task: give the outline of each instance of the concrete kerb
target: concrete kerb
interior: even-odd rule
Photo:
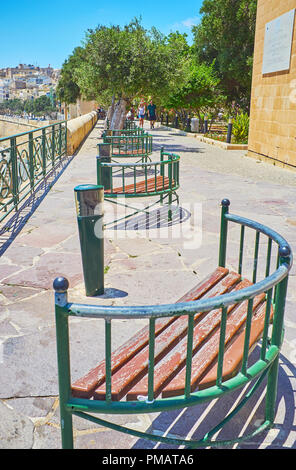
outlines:
[[[172,131],[176,132],[183,136],[186,136],[194,138],[201,142],[202,142],[215,146],[219,147],[225,150],[248,150],[248,145],[246,144],[229,144],[225,142],[221,142],[204,136],[203,134],[197,133],[191,133],[174,128],[169,127],[160,125],[158,128],[160,129]]]

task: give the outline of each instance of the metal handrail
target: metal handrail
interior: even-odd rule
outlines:
[[[14,134],[14,135],[2,138],[0,138],[0,143],[6,140],[8,140],[12,138],[17,138],[22,136],[27,135],[32,132],[36,132],[41,131],[44,129],[51,128],[56,125],[67,123],[67,120],[62,120],[64,121],[58,121],[52,124],[37,128],[35,128],[30,131],[22,132],[23,133]]]
[[[146,156],[152,153],[152,144],[153,136],[145,132],[140,134],[134,135],[103,135],[103,143],[111,146],[111,155],[115,157],[133,157]]]
[[[66,121],[58,121],[56,123],[0,139],[0,143],[9,142],[9,146],[0,150],[0,222],[4,220],[13,210],[18,211],[19,204],[28,197],[36,187],[48,174],[54,167],[67,153],[67,134]]]
[[[109,306],[87,305],[72,303],[68,305],[69,313],[80,316],[85,316],[109,319],[125,319],[132,318],[136,319],[154,317],[177,316],[199,312],[204,312],[238,303],[255,297],[259,294],[269,290],[284,279],[288,274],[292,266],[293,260],[292,252],[289,243],[279,234],[275,231],[263,225],[249,219],[232,214],[227,214],[227,220],[237,223],[243,224],[272,238],[279,245],[279,253],[284,261],[275,271],[264,279],[242,289],[227,294],[223,294],[216,297],[181,303],[144,306]],[[106,164],[103,165],[114,166],[118,165],[111,163]]]
[[[237,223],[243,227],[248,227],[256,231],[255,259],[258,255],[259,233],[269,236],[266,275],[264,279],[245,288],[207,299],[171,304],[140,306],[110,306],[88,305],[68,302],[67,297],[68,282],[62,278],[54,282],[57,309],[61,309],[61,315],[57,315],[59,337],[58,350],[62,362],[60,368],[60,396],[63,401],[62,418],[67,419],[69,412],[80,417],[119,431],[153,440],[192,447],[203,447],[207,445],[220,445],[243,441],[272,426],[275,414],[276,392],[280,350],[283,339],[283,322],[288,275],[292,265],[292,253],[288,242],[277,232],[252,220],[228,213],[229,201],[225,199],[222,203],[219,262],[219,266],[225,266],[227,235],[227,226],[229,222]],[[143,413],[177,409],[191,406],[218,398],[249,383],[257,378],[255,384],[240,403],[217,425],[201,439],[193,441],[141,432],[91,416],[88,412],[101,413]],[[111,320],[116,319],[145,319],[149,319],[149,355],[148,378],[148,396],[129,402],[112,400],[111,391]],[[68,351],[69,341],[65,335],[67,322],[69,316],[105,319],[106,375],[106,399],[102,401],[71,397],[70,391],[70,369]],[[183,395],[166,398],[154,398],[153,378],[154,373],[155,318],[178,316],[188,315],[186,370],[186,378]],[[220,345],[217,361],[217,375],[216,384],[202,390],[191,391],[191,366],[193,325],[194,313],[207,311],[221,309]],[[219,430],[234,416],[254,393],[267,374],[267,382],[265,420],[261,426],[247,436],[239,437],[235,439],[213,441],[212,437]],[[247,300],[248,302],[241,369],[234,376],[223,381],[222,375],[224,356],[224,346],[228,306],[238,304]],[[249,352],[249,340],[251,328],[253,304],[252,299],[263,292],[266,293],[266,305],[260,357],[254,364],[248,364]],[[278,244],[278,259],[276,271],[269,274],[272,241]],[[72,447],[72,425],[70,421],[63,435],[64,446]],[[273,324],[270,342],[267,334],[270,321],[271,295],[275,287]],[[245,232],[241,231],[240,261],[242,257],[242,239]],[[257,278],[254,267],[253,279]]]

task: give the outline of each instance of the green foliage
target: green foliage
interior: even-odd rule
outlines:
[[[197,113],[201,116],[205,112],[210,109],[220,105],[223,103],[224,98],[219,91],[219,86],[220,80],[214,70],[214,63],[208,67],[206,64],[196,64],[190,57],[184,65],[184,77],[183,81],[179,86],[175,86],[165,101],[165,107],[168,108],[180,109],[180,108]]]
[[[143,28],[138,19],[134,19],[127,25],[122,28],[118,26],[99,26],[93,30],[88,30],[85,38],[83,48],[76,48],[73,53],[63,65],[60,82],[57,89],[57,93],[60,100],[67,103],[75,102],[79,96],[89,99],[94,99],[104,104],[110,104],[113,95],[117,99],[123,98],[130,104],[136,96],[151,95],[156,102],[165,95],[172,81],[177,82],[181,79],[181,64],[188,45],[184,36],[174,32],[167,37],[154,28],[149,31]]]
[[[8,100],[0,104],[0,110],[5,111],[9,111],[16,114],[21,114],[25,112],[31,114],[38,116],[56,111],[56,105],[51,103],[52,102],[49,96],[44,95],[35,99],[31,99],[23,101],[24,100],[16,99]]]
[[[69,57],[64,63],[62,67],[61,74],[57,87],[56,91],[58,99],[62,102],[67,104],[76,103],[77,99],[80,97],[81,93],[76,77],[76,70],[80,67],[82,63],[85,58],[85,50],[81,47],[76,47],[73,52]]]
[[[241,143],[245,144],[248,142],[249,126],[249,117],[247,113],[240,113],[234,118],[233,123],[232,132],[234,143]]]
[[[233,100],[239,102],[241,106],[247,109],[249,105],[251,84],[252,69],[256,16],[257,0],[204,0],[200,12],[203,16],[199,25],[193,27],[194,39],[194,47],[198,61],[207,63],[209,66],[215,58],[215,68],[221,79],[221,84],[230,104]]]
[[[141,19],[136,18],[123,27],[114,25],[108,26],[100,25],[96,28],[87,30],[82,46],[76,48],[63,65],[57,91],[58,98],[65,103],[75,103],[79,97],[89,100],[95,100],[105,107],[110,106],[113,97],[116,101],[122,98],[130,105],[143,97],[152,97],[158,108],[181,110],[181,112],[193,111],[201,116],[205,112],[216,115],[219,107],[230,109],[233,102],[246,112],[249,108],[252,68],[257,0],[204,0],[200,12],[202,16],[201,23],[193,28],[194,40],[193,46],[189,46],[186,34],[181,34],[177,31],[165,36],[154,27],[147,31],[141,24]]]
[[[19,114],[23,112],[24,110],[24,103],[22,100],[18,99],[10,99],[0,103],[0,110],[4,111],[10,111],[16,114]]]

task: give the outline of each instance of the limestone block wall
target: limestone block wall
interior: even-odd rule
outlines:
[[[93,128],[97,121],[97,114],[95,110],[89,113],[70,120],[67,123],[67,151],[68,155],[72,155],[79,147],[85,138]]]
[[[91,112],[96,110],[98,108],[98,104],[94,101],[87,101],[80,99],[79,98],[75,104],[70,104],[68,107],[68,120],[73,119],[82,115],[87,114]]]
[[[8,137],[17,134],[30,131],[36,128],[41,128],[57,121],[45,121],[29,120],[18,118],[12,117],[0,116],[0,138]]]
[[[291,60],[290,70],[262,75],[262,67],[264,46],[265,24],[271,21],[296,7],[296,0],[258,0],[256,29],[254,57],[251,102],[250,125],[248,148],[248,155],[287,168],[296,169],[296,30],[296,19],[294,26]]]

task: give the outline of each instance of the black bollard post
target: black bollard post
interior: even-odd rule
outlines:
[[[204,120],[204,133],[207,134],[208,132],[208,117],[209,116],[205,115]]]
[[[186,125],[186,132],[190,132],[191,130],[191,119],[189,115],[187,116]]]
[[[231,143],[232,131],[232,118],[230,118],[228,124],[227,137],[227,141],[226,139],[227,143],[231,144],[229,143]]]

